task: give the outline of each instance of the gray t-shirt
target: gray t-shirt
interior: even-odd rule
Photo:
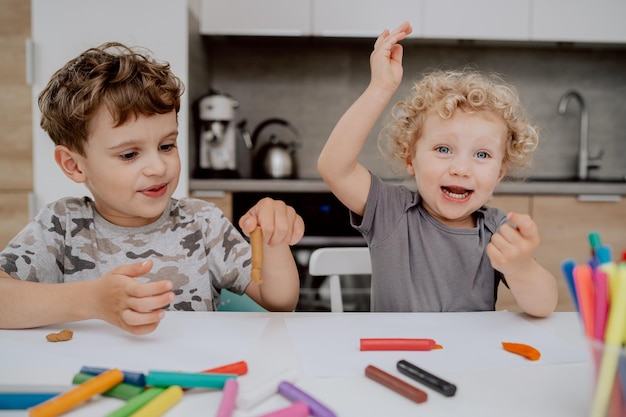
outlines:
[[[485,250],[488,243],[500,224],[506,220],[506,214],[499,209],[483,207],[475,213],[477,228],[453,228],[440,223],[423,208],[420,195],[403,187],[384,182],[372,174],[372,182],[363,218],[351,212],[351,224],[362,233],[370,248],[372,267],[371,310],[377,312],[431,312],[486,311],[494,310],[498,284],[503,275],[493,269]]]
[[[151,224],[141,227],[120,227],[109,222],[98,214],[91,198],[63,198],[45,207],[8,245],[0,255],[0,269],[17,279],[50,283],[74,282],[98,278],[119,265],[153,260],[151,272],[138,279],[145,281],[172,280],[176,299],[166,309],[171,310],[198,311],[216,311],[219,304],[221,288],[225,288],[237,294],[243,293],[250,280],[250,245],[214,204],[192,198],[172,199],[161,217]]]

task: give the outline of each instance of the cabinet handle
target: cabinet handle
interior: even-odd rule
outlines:
[[[34,82],[34,55],[33,57],[34,50],[34,46],[33,42],[31,38],[27,38],[25,41],[25,70],[26,72],[25,77],[26,77],[25,81],[28,86],[33,86]]]
[[[596,195],[590,194],[583,194],[577,196],[577,200],[581,202],[620,202],[622,197],[619,195],[606,195],[600,194]]]

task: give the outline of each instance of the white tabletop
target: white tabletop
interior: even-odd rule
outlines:
[[[200,313],[168,312],[158,329],[150,335],[133,336],[103,322],[87,321],[27,330],[0,330],[0,386],[23,385],[69,385],[82,366],[114,367],[135,371],[164,370],[193,372],[243,360],[248,363],[249,373],[239,378],[241,399],[253,398],[255,393],[276,385],[276,378],[291,378],[296,385],[319,400],[341,417],[364,416],[435,416],[526,417],[532,416],[567,417],[586,416],[591,398],[592,372],[585,340],[576,313],[556,313],[545,319],[533,319],[521,314],[505,312],[475,313]],[[443,349],[429,352],[359,352],[359,337],[430,337],[443,345]],[[221,399],[221,391],[193,390],[185,393],[181,402],[166,413],[168,417],[214,415]],[[457,385],[456,396],[446,397],[417,384],[395,370],[395,362],[406,359]],[[365,377],[364,370],[369,363],[427,391],[428,401],[417,404]],[[289,401],[277,394],[270,394],[253,405],[241,402],[232,417],[258,416],[289,405]],[[123,405],[119,399],[97,397],[65,414],[69,417],[104,415]],[[527,343],[539,349],[543,355],[537,362],[504,351],[500,344],[504,341]],[[71,328],[75,336],[70,342],[47,343],[45,334]],[[24,411],[0,411],[0,416],[24,416]]]

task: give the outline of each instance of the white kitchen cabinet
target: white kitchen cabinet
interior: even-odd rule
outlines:
[[[530,0],[423,0],[423,38],[446,39],[506,40],[524,41],[529,39]]]
[[[384,2],[365,2],[361,0],[313,0],[313,35],[320,36],[363,37],[376,38],[385,28],[392,30],[404,21],[409,21],[414,29],[410,37],[422,37],[422,0],[388,0]]]
[[[108,41],[118,41],[128,45],[148,48],[157,60],[169,62],[174,73],[187,85],[189,60],[188,45],[189,32],[187,3],[182,1],[158,0],[109,0],[105,2],[90,0],[32,0],[32,47],[33,141],[34,192],[37,209],[50,202],[65,196],[81,196],[89,194],[85,187],[66,178],[54,161],[53,152],[54,145],[48,136],[39,126],[40,114],[37,104],[37,97],[55,71],[84,50]],[[188,179],[189,105],[188,94],[183,94],[179,116],[179,151],[181,158],[181,177],[175,196],[180,197],[188,195]]]
[[[626,25],[622,24],[626,12],[626,2],[621,0],[390,0],[383,2],[356,0],[200,0],[200,33],[206,35],[290,36],[353,37],[376,38],[384,28],[392,29],[405,20],[410,21],[414,29],[409,38],[529,42],[533,41],[599,43],[626,43]]]
[[[626,17],[626,1],[620,0],[532,0],[531,33],[531,40],[536,41],[594,42],[603,43],[626,43],[626,25],[623,21]]]
[[[245,35],[268,36],[302,36],[311,34],[311,0],[202,0],[200,4],[200,33],[207,35]]]

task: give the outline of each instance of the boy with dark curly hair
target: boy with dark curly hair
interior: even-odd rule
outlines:
[[[167,64],[158,62],[145,53],[117,43],[109,43],[86,51],[56,72],[40,95],[41,125],[55,143],[54,159],[67,177],[86,186],[94,198],[63,198],[45,207],[0,253],[0,328],[23,328],[88,319],[102,319],[133,334],[144,334],[155,330],[167,310],[202,311],[218,310],[221,289],[244,293],[267,310],[293,311],[299,297],[299,275],[289,246],[298,242],[304,233],[304,224],[292,207],[268,198],[262,199],[239,220],[239,226],[247,235],[260,226],[263,232],[263,284],[251,280],[251,246],[214,204],[191,198],[173,199],[172,195],[178,184],[181,168],[177,146],[178,134],[178,114],[183,86]]]

